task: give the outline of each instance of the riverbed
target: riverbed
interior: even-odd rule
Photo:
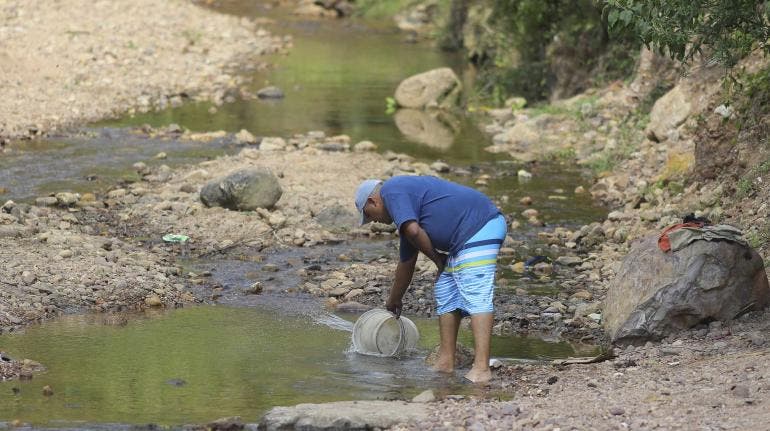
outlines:
[[[291,291],[299,281],[259,272],[257,277],[248,277],[280,254],[261,253],[267,261],[224,255],[217,259],[175,262],[190,272],[207,272],[220,289],[214,304],[160,313],[70,316],[2,336],[0,342],[11,357],[31,357],[45,364],[49,370],[29,381],[1,383],[6,388],[0,419],[16,419],[42,426],[70,426],[79,423],[198,423],[234,413],[254,421],[269,406],[316,401],[365,398],[409,398],[425,387],[443,388],[453,394],[467,389],[456,381],[437,380],[421,360],[436,341],[435,320],[415,316],[423,335],[420,353],[403,362],[366,358],[349,352],[349,333],[344,328],[356,315],[332,315],[322,309],[320,300],[301,294],[244,295],[242,291],[255,281],[270,281],[280,291]],[[267,101],[248,97],[231,101],[188,103],[178,107],[96,123],[32,145],[14,142],[0,161],[0,179],[8,190],[4,196],[24,202],[59,191],[102,194],[121,186],[130,187],[140,181],[133,163],[174,168],[242,151],[247,147],[232,140],[232,134],[244,128],[256,136],[288,136],[318,130],[329,136],[345,134],[353,141],[371,140],[380,152],[405,153],[418,161],[450,161],[455,167],[449,178],[471,185],[484,172],[492,177],[483,189],[509,214],[519,212],[519,198],[534,195],[545,222],[552,226],[576,227],[601,218],[604,212],[585,195],[574,194],[575,187],[589,182],[579,169],[556,161],[531,168],[483,151],[489,140],[462,111],[452,127],[436,131],[440,141],[405,135],[397,125],[394,113],[386,113],[386,101],[400,80],[414,73],[441,66],[457,66],[458,59],[440,53],[428,44],[408,44],[390,25],[352,21],[310,21],[279,15],[275,31],[291,31],[295,45],[290,55],[273,59],[275,68],[251,77],[251,93],[268,84],[283,88],[286,98]],[[539,360],[585,353],[565,341],[501,336],[494,340],[493,356],[513,360]],[[539,227],[525,225],[511,235],[525,245],[504,263],[552,253],[547,243],[537,242]],[[518,287],[553,294],[561,279],[506,272],[511,294]],[[195,132],[225,130],[225,136],[207,142],[179,139],[153,133],[172,126]],[[377,257],[394,255],[392,240],[378,240],[368,246]],[[159,238],[125,238],[147,248],[159,243]],[[362,247],[350,243],[328,253],[336,257]],[[536,172],[531,181],[515,174],[523,168]],[[48,383],[55,395],[45,398],[39,390]],[[466,331],[461,340],[470,341]]]

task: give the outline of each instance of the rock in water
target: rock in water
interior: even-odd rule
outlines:
[[[395,98],[398,105],[407,108],[420,109],[433,106],[444,108],[450,108],[455,106],[459,100],[459,96],[462,90],[462,86],[458,77],[450,68],[440,68],[409,77],[401,82],[397,88],[395,94]]]
[[[207,206],[219,206],[233,210],[250,211],[259,208],[272,209],[281,196],[282,190],[277,178],[271,171],[265,168],[250,168],[238,171],[225,177],[211,181],[204,186],[200,193],[200,199]]]
[[[269,86],[259,90],[257,93],[257,97],[261,99],[280,99],[285,97],[284,92],[279,88],[275,86]]]

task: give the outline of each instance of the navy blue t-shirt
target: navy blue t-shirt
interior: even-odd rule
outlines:
[[[428,235],[435,249],[455,254],[478,231],[489,221],[501,213],[488,197],[475,189],[431,176],[396,176],[384,182],[380,191],[385,207],[399,230],[406,221],[415,220]],[[400,257],[402,261],[409,260],[417,251],[407,239],[401,236],[400,247]]]

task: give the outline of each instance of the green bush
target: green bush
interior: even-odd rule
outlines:
[[[606,19],[603,11],[604,3],[599,0],[487,0],[492,10],[489,26],[494,30],[494,35],[489,35],[486,45],[491,47],[480,63],[483,94],[490,96],[496,92],[511,95],[521,95],[532,101],[547,99],[558,82],[554,73],[556,62],[567,60],[566,67],[574,70],[576,75],[584,75],[588,81],[587,85],[595,85],[628,76],[633,71],[639,46],[631,33],[624,35],[620,33],[611,41],[609,37]],[[511,50],[516,52],[517,56],[511,56]]]
[[[680,61],[687,61],[707,51],[711,61],[730,67],[752,50],[759,49],[770,52],[768,41],[770,37],[770,28],[768,24],[768,2],[762,0],[606,0],[606,10],[609,27],[613,32],[625,32],[630,30],[647,46]]]

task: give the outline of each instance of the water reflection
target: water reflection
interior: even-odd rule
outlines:
[[[412,109],[399,109],[394,116],[394,122],[401,133],[408,139],[415,142],[426,145],[432,148],[444,151],[449,149],[453,146],[456,136],[460,129],[460,122],[458,118],[449,112],[437,110],[431,111],[427,111]]]

